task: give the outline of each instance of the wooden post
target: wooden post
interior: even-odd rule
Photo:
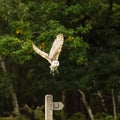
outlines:
[[[46,95],[45,98],[45,120],[53,120],[53,110],[62,110],[64,106],[62,102],[53,102],[53,96],[51,95]]]
[[[46,95],[45,98],[45,120],[53,120],[53,96],[51,95]]]

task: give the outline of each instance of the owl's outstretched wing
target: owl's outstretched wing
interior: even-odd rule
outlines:
[[[44,58],[49,61],[50,65],[51,63],[51,61],[48,55],[48,54],[41,50],[37,47],[36,47],[34,43],[32,44],[34,45],[32,45],[35,52]]]
[[[49,58],[52,60],[58,60],[58,58],[62,48],[64,40],[63,34],[58,34],[56,38],[53,43],[52,47],[49,54]]]

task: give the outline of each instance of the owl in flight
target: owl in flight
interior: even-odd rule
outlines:
[[[35,52],[47,60],[48,60],[48,61],[50,64],[50,72],[53,76],[54,75],[56,71],[58,74],[58,70],[57,69],[60,64],[58,60],[63,44],[64,40],[63,34],[59,34],[55,37],[57,38],[55,39],[51,48],[49,54],[48,54],[41,50],[37,47],[36,47],[34,43],[33,44],[33,48]]]

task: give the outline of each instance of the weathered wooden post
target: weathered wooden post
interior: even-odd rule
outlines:
[[[53,96],[51,95],[46,95],[45,98],[45,120],[53,120],[53,110],[62,110],[64,106],[62,102],[53,102]]]
[[[51,95],[46,95],[45,98],[45,120],[53,120],[53,96]]]

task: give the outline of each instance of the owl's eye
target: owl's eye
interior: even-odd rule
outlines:
[[[55,60],[55,64],[58,64],[57,60],[56,62]]]
[[[59,61],[53,61],[52,64],[54,66],[59,66]]]

